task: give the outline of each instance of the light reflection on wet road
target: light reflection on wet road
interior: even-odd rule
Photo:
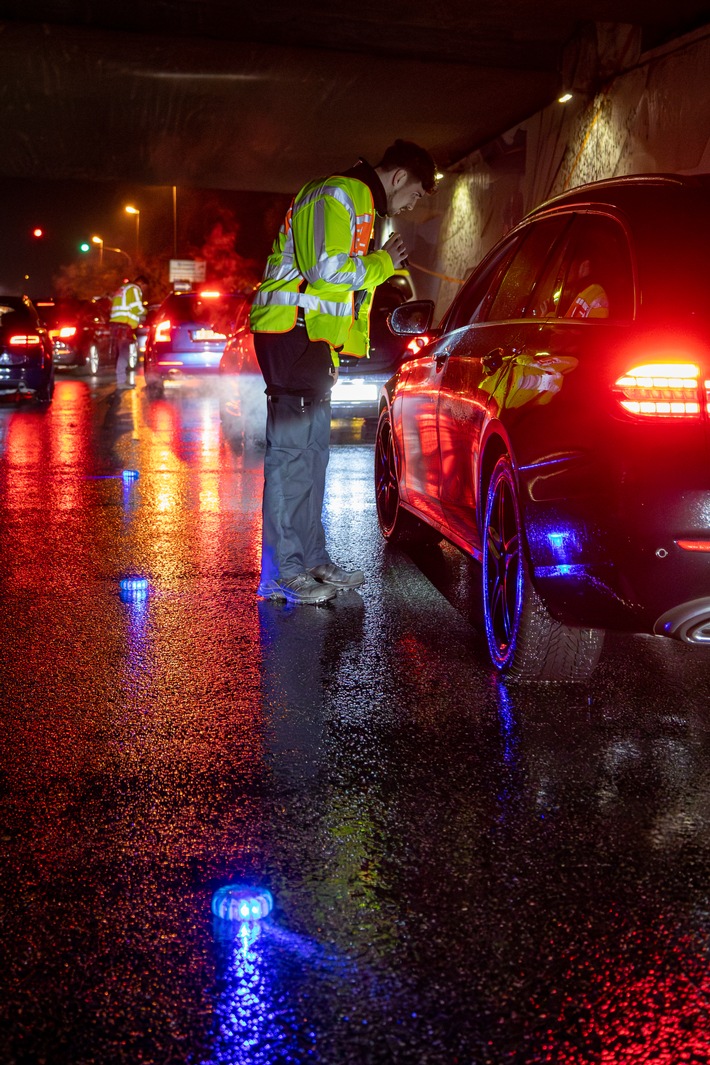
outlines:
[[[366,586],[322,608],[290,608],[256,599],[262,454],[242,451],[223,438],[215,397],[190,387],[149,402],[141,386],[112,401],[110,382],[62,377],[50,412],[0,406],[0,640],[4,652],[2,730],[2,941],[0,1061],[5,1065],[361,1063],[565,1065],[708,1062],[710,1054],[709,656],[644,638],[611,637],[592,685],[577,689],[504,687],[476,659],[476,567],[449,547],[412,557],[385,548],[377,533],[372,487],[372,448],[358,426],[335,431],[326,516],[333,558],[367,570]],[[256,942],[245,948],[212,923],[209,899],[229,880],[268,886],[277,904]],[[147,575],[152,590],[146,601],[122,602],[117,582],[128,573]],[[139,481],[124,486],[123,468],[139,469]]]

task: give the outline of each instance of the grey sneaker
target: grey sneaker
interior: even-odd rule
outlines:
[[[329,583],[338,589],[355,589],[364,583],[365,577],[364,573],[359,570],[348,571],[331,562],[310,569],[309,573],[316,581]]]
[[[317,604],[325,602],[335,597],[339,589],[328,583],[319,583],[309,574],[305,572],[289,579],[281,579],[276,582],[283,598],[292,603],[305,604]]]

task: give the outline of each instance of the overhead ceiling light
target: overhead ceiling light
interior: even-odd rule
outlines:
[[[573,98],[573,94],[570,92],[564,92],[558,99],[558,103],[564,104],[568,102]]]

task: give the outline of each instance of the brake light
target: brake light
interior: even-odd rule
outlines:
[[[204,290],[199,293],[200,298],[205,299],[216,299],[221,298],[222,294],[219,290]]]
[[[76,327],[64,327],[48,331],[52,340],[59,339],[67,339],[76,335],[77,329]]]
[[[649,363],[634,367],[616,380],[615,389],[620,393],[619,398],[620,405],[631,414],[642,416],[656,416],[676,418],[699,418],[701,411],[701,403],[699,387],[700,368],[694,363]]]
[[[171,333],[172,325],[170,320],[164,320],[156,325],[154,337],[156,342],[168,342],[171,337]]]
[[[29,346],[38,345],[40,342],[40,337],[36,334],[26,334],[22,335],[14,335],[9,338],[9,344],[12,346]]]

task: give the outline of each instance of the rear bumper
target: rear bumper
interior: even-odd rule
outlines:
[[[51,375],[51,368],[46,366],[0,367],[0,395],[17,393],[26,394],[31,394],[45,387]]]
[[[690,642],[710,644],[710,552],[684,550],[677,541],[684,539],[710,542],[710,490],[682,489],[678,486],[641,492],[628,487],[615,499],[613,493],[552,504],[527,504],[526,521],[528,547],[534,582],[554,616],[569,624],[652,633]]]
[[[341,373],[339,378],[331,393],[331,410],[333,418],[354,418],[359,417],[373,419],[378,418],[381,388],[388,378],[384,374],[354,375]]]
[[[64,346],[55,345],[54,349],[53,358],[55,366],[74,366],[83,364],[84,360],[77,350]]]
[[[145,367],[145,374],[147,378],[151,376],[159,377],[166,381],[197,377],[213,377],[219,375],[219,363],[209,366],[184,364],[180,366],[166,366],[152,362]]]

